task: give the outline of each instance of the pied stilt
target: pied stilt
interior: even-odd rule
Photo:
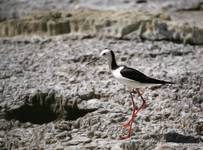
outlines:
[[[164,80],[159,80],[149,77],[142,73],[137,70],[128,67],[123,65],[117,65],[114,52],[113,51],[108,49],[104,49],[100,54],[100,57],[103,57],[102,56],[108,59],[108,61],[109,67],[113,75],[118,81],[126,86],[131,89],[130,94],[133,107],[131,116],[123,125],[124,128],[128,129],[128,134],[124,136],[121,136],[121,139],[125,139],[130,137],[131,135],[132,129],[132,125],[134,118],[141,109],[144,108],[145,104],[145,101],[140,92],[139,89],[142,88],[160,85],[167,84],[173,84],[172,82],[162,81]],[[142,99],[142,103],[140,107],[137,107],[134,102],[133,98],[133,94],[135,94],[136,92],[141,99]],[[95,59],[93,62],[96,61]]]

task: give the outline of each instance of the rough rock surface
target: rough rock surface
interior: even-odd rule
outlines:
[[[28,0],[1,0],[0,3],[0,20],[3,20],[9,18],[17,18],[31,14],[32,12],[45,10],[46,11],[53,11],[70,10],[78,8],[87,8],[101,10],[139,10],[148,12],[153,13],[155,13],[163,11],[170,11],[168,12],[187,10],[191,11],[192,10],[202,10],[203,0],[87,0],[89,1],[83,0],[62,0],[58,1],[52,0],[34,0],[36,1]]]
[[[158,42],[144,41],[146,42],[105,39],[100,40],[95,38],[89,39],[73,40],[66,36],[55,36],[50,38],[36,37],[26,37],[4,38],[0,38],[0,110],[1,114],[0,125],[0,145],[1,149],[74,149],[122,149],[126,150],[143,149],[155,149],[159,150],[166,149],[202,149],[203,145],[203,87],[202,83],[203,77],[203,46],[196,46],[177,44],[162,41]],[[104,47],[108,47],[114,50],[119,64],[127,64],[141,71],[150,76],[157,78],[175,82],[175,85],[170,85],[144,90],[144,97],[147,101],[147,106],[139,113],[134,122],[133,129],[133,134],[131,139],[123,140],[117,138],[126,131],[121,128],[121,125],[127,118],[130,114],[129,94],[124,86],[114,80],[108,70],[108,66],[104,60],[88,66],[84,65],[94,58],[98,56],[99,51]],[[36,111],[33,106],[42,106],[53,112],[62,112],[62,117],[58,116],[49,120],[43,120],[47,117],[40,116],[42,122],[31,122]],[[74,107],[64,108],[77,100],[78,109],[89,110],[97,110],[77,118],[71,119],[67,117],[71,112],[71,108],[75,111]],[[32,108],[34,112],[27,109],[23,111],[22,115],[30,115],[30,121],[28,122],[18,118],[12,111],[24,108],[25,103]],[[41,91],[40,97],[34,99],[37,90]],[[55,97],[49,98],[54,91]],[[141,101],[136,96],[138,105]]]
[[[110,1],[106,0],[92,0],[88,1],[80,0],[75,1],[73,0],[61,0],[60,2],[51,0],[38,0],[34,1],[28,0],[18,0],[12,1],[2,0],[0,3],[0,36],[12,36],[26,34],[48,35],[69,34],[72,36],[83,37],[100,36],[134,40],[132,39],[162,40],[166,40],[184,43],[195,44],[203,44],[203,22],[202,8],[203,0],[167,0],[113,0]],[[27,17],[27,15],[31,15],[31,17]],[[88,9],[95,9],[91,10]]]
[[[22,19],[13,19],[4,21],[0,23],[0,36],[12,36],[25,34],[27,35],[31,34],[44,35],[49,35],[68,34],[72,36],[83,37],[107,37],[123,39],[128,39],[132,40],[136,39],[159,40],[166,40],[178,42],[194,44],[203,44],[203,30],[202,26],[199,26],[178,21],[174,20],[171,20],[170,16],[163,14],[164,13],[155,14],[133,11],[109,11],[87,10],[73,10],[75,11],[63,12],[38,12],[33,15],[21,18]],[[180,18],[180,15],[176,14],[173,18]],[[203,17],[199,17],[200,20]]]
[[[0,149],[27,149],[88,150],[92,149],[133,150],[203,150],[203,46],[197,44],[203,44],[203,35],[202,0],[67,0],[56,1],[52,0],[0,0],[0,124]],[[97,57],[100,51],[107,47],[114,50],[119,64],[126,64],[135,68],[150,76],[174,82],[177,84],[163,86],[159,88],[143,89],[142,93],[147,102],[146,108],[139,113],[134,121],[132,138],[125,140],[119,140],[119,136],[127,132],[120,127],[131,114],[130,99],[128,89],[113,79],[105,59],[87,66],[88,62]],[[135,95],[137,106],[141,100]]]

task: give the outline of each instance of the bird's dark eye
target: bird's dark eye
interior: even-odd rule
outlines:
[[[106,54],[107,53],[102,54],[105,56]]]

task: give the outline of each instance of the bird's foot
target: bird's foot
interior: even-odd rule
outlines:
[[[121,140],[122,140],[130,138],[131,134],[131,127],[129,127],[128,130],[128,134],[124,135],[120,135],[119,138]]]

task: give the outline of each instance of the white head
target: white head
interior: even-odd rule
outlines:
[[[117,66],[114,53],[113,51],[106,48],[103,50],[102,51],[100,54],[100,58],[104,57],[105,58],[107,59],[109,66],[110,69],[113,69],[117,67]],[[92,63],[100,59],[98,58],[95,59],[87,64],[87,65]]]
[[[92,62],[87,63],[87,65],[88,65],[97,61],[101,58],[103,57],[108,59],[108,61],[109,63],[112,59],[112,53],[114,53],[110,50],[106,48],[103,50],[102,50],[99,56],[99,57],[96,58],[91,61]]]
[[[103,50],[102,51],[100,54],[100,57],[105,57],[107,59],[109,66],[110,69],[114,68],[114,66],[117,66],[114,53],[112,50],[106,48]]]
[[[112,51],[106,48],[103,50],[102,51],[100,54],[100,57],[105,57],[109,59],[109,61],[112,57]]]

